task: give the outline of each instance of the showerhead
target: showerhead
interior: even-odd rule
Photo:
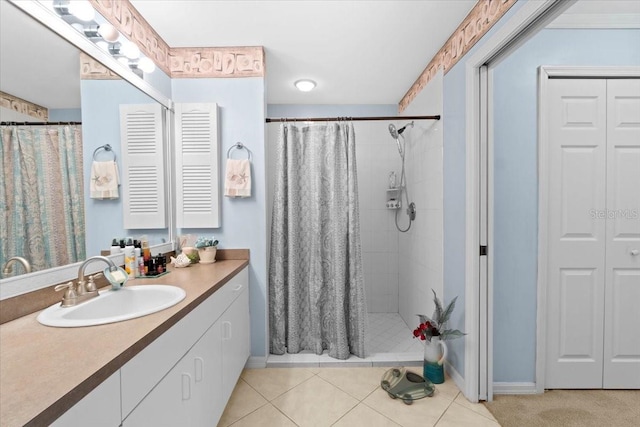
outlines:
[[[404,126],[399,129],[396,129],[395,125],[391,124],[389,124],[389,131],[391,135],[394,139],[398,139],[401,134],[405,131],[407,127],[412,127],[414,126],[414,122],[410,122]]]

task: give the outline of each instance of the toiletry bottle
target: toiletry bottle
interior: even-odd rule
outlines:
[[[116,238],[114,238],[110,249],[110,254],[112,255],[121,253],[121,248]]]
[[[140,243],[139,241],[135,240],[134,243],[135,264],[135,269],[134,267],[135,274],[137,277],[141,276],[140,271],[140,260],[142,260],[142,257]]]
[[[393,171],[392,170],[389,174],[389,189],[393,189],[396,188],[397,181],[395,172]]]
[[[135,277],[135,271],[137,266],[135,262],[135,250],[132,239],[128,237],[124,252],[125,270],[131,279]]]
[[[147,238],[143,238],[141,241],[141,246],[143,254],[144,260],[147,261],[151,258],[151,255],[149,245],[147,240],[145,239]]]

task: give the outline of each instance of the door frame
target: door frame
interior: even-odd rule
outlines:
[[[573,0],[542,0],[523,3],[503,25],[465,59],[465,171],[465,300],[465,352],[463,385],[456,381],[468,400],[475,403],[481,399],[491,401],[493,394],[493,327],[492,320],[493,294],[493,253],[493,214],[492,210],[487,208],[493,204],[491,162],[487,168],[487,176],[481,177],[481,162],[480,143],[486,141],[489,160],[492,154],[491,137],[493,133],[491,116],[486,114],[491,102],[492,87],[488,88],[486,101],[481,101],[480,79],[481,67],[510,53],[577,1]],[[480,224],[481,218],[481,209],[486,209],[487,232],[487,278],[481,279],[479,248],[481,240]],[[484,197],[488,206],[481,207],[480,183],[485,181],[488,193]],[[481,126],[482,117],[488,117],[487,126]],[[480,134],[486,130],[487,135]],[[489,86],[491,76],[489,71]],[[487,342],[481,343],[481,338]]]
[[[548,205],[549,185],[548,150],[549,146],[547,112],[549,98],[548,93],[548,83],[550,78],[597,78],[601,79],[612,78],[640,78],[640,67],[634,66],[617,67],[561,66],[540,66],[538,70],[538,123],[537,128],[538,138],[538,260],[537,283],[536,358],[536,393],[543,393],[545,388],[546,356],[546,315],[548,260]]]

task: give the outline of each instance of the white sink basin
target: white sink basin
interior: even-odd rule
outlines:
[[[44,310],[38,315],[37,320],[43,325],[59,327],[77,327],[90,326],[123,321],[143,316],[163,310],[176,304],[185,298],[186,294],[182,288],[169,285],[142,285],[140,286],[128,286],[116,291],[111,290],[101,291],[100,295],[87,301],[71,307],[62,307],[58,303]]]

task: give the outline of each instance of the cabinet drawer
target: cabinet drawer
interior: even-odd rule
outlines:
[[[122,414],[124,419],[151,390],[192,347],[224,312],[248,285],[248,269],[244,268],[221,288],[143,350],[121,368],[122,394]]]

